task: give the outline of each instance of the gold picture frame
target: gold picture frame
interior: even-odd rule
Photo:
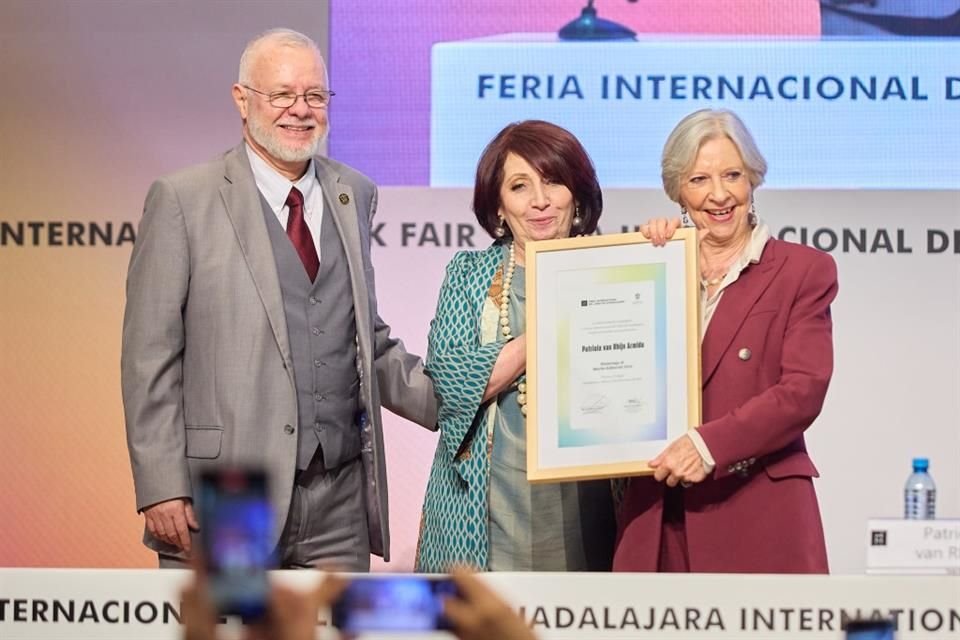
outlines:
[[[526,389],[527,477],[530,482],[555,482],[652,474],[648,462],[672,440],[701,423],[700,291],[696,229],[679,229],[664,247],[654,247],[640,232],[532,242],[526,244],[526,324],[527,342]]]

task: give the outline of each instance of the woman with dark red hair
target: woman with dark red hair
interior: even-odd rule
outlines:
[[[430,333],[426,366],[440,400],[440,436],[426,492],[416,563],[417,571],[442,572],[459,563],[483,570],[577,571],[610,570],[615,527],[609,481],[531,485],[526,478],[525,401],[524,373],[526,368],[524,263],[526,242],[593,233],[602,210],[602,197],[593,165],[578,139],[564,129],[544,121],[526,121],[507,126],[487,145],[478,166],[472,207],[479,223],[495,240],[487,250],[458,252],[448,266]]]

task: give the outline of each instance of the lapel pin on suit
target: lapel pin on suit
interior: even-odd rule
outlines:
[[[738,356],[740,360],[745,361],[749,360],[752,356],[752,351],[747,347],[739,349]]]
[[[350,198],[348,194],[344,193],[340,193],[339,196],[339,200],[341,204],[345,205],[349,204],[350,200]]]

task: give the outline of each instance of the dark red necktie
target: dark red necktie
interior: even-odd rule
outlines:
[[[303,209],[304,199],[302,194],[297,188],[292,187],[285,204],[289,207],[289,214],[286,229],[287,234],[298,253],[311,282],[315,280],[319,265],[319,260],[315,244],[305,220]]]

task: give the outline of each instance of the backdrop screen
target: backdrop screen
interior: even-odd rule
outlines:
[[[594,4],[599,16],[624,29],[625,40],[563,40],[558,32],[581,13],[583,0],[442,3],[416,0],[398,5],[370,2],[332,4],[331,80],[338,93],[332,115],[337,124],[330,145],[332,155],[363,169],[384,185],[471,186],[478,156],[486,143],[508,122],[531,118],[550,120],[571,130],[591,153],[604,187],[659,187],[659,154],[668,131],[687,113],[704,107],[733,109],[747,122],[771,164],[768,185],[781,188],[954,188],[957,175],[955,150],[960,142],[960,73],[953,62],[960,57],[960,0],[880,0],[868,3],[845,0],[683,0],[601,1]]]
[[[865,519],[902,513],[902,489],[912,456],[928,456],[938,487],[938,517],[960,517],[960,165],[960,79],[957,23],[960,0],[596,0],[597,15],[637,34],[635,40],[563,41],[556,34],[579,16],[587,0],[335,1],[293,0],[243,3],[243,11],[225,12],[222,0],[125,1],[9,0],[0,3],[0,84],[8,92],[0,103],[0,489],[0,566],[79,567],[156,566],[156,556],[142,545],[143,518],[136,512],[119,387],[120,339],[127,267],[148,187],[157,177],[215,158],[241,141],[241,124],[230,94],[245,43],[268,27],[291,26],[328,45],[332,90],[329,155],[368,174],[382,186],[372,234],[378,310],[411,352],[423,355],[445,267],[455,252],[489,244],[469,209],[474,166],[485,144],[505,123],[539,117],[566,125],[583,141],[598,167],[604,192],[603,233],[617,232],[677,210],[658,186],[659,155],[666,135],[681,117],[700,107],[728,107],[743,115],[770,164],[769,183],[757,194],[757,211],[779,237],[828,250],[837,262],[841,290],[833,307],[836,366],[826,404],[806,439],[822,476],[817,482],[832,572],[863,572]],[[384,412],[393,560],[384,569],[411,570],[436,434]]]
[[[834,306],[836,366],[825,408],[806,438],[822,477],[817,480],[832,572],[862,572],[865,519],[898,516],[910,456],[935,452],[941,516],[960,516],[960,396],[960,196],[958,192],[960,133],[960,0],[638,0],[596,0],[597,15],[635,33],[635,38],[608,41],[560,39],[559,31],[580,16],[586,0],[485,0],[381,2],[362,0],[331,6],[331,87],[338,92],[331,107],[330,154],[372,176],[379,184],[418,188],[383,189],[374,250],[381,313],[411,350],[422,354],[445,264],[456,250],[483,247],[490,241],[474,222],[469,207],[476,163],[486,143],[507,123],[530,118],[548,119],[570,129],[584,144],[597,167],[604,193],[603,234],[629,229],[650,217],[676,214],[676,205],[663,196],[659,173],[660,153],[669,131],[684,115],[701,108],[730,108],[743,117],[769,163],[767,183],[757,194],[757,210],[779,238],[810,244],[835,256],[841,291]],[[414,551],[424,488],[436,439],[387,416],[393,546],[401,569]]]

